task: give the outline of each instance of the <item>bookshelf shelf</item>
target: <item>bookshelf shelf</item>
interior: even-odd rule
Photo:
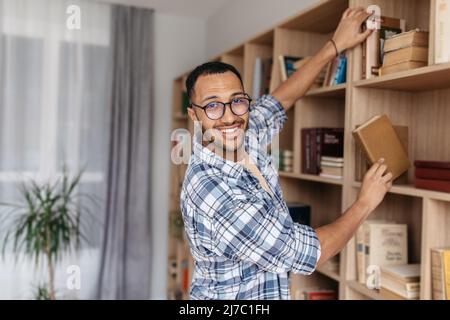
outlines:
[[[348,287],[369,298],[375,300],[386,300],[379,292],[378,290],[368,288],[364,285],[355,280],[351,280],[346,282],[348,286]]]
[[[450,202],[450,193],[447,193],[429,190],[416,188],[412,185],[393,185],[388,193],[411,196],[416,197],[426,198]],[[352,186],[356,188],[361,188],[361,182],[352,182]]]
[[[259,34],[210,60],[231,63],[241,71],[245,90],[252,94],[256,60],[272,61],[264,86],[265,92],[270,79],[269,93],[274,91],[281,83],[279,59],[281,55],[303,57],[312,56],[330,39],[346,7],[366,7],[373,4],[379,5],[384,16],[405,19],[407,31],[416,28],[430,31],[429,66],[369,79],[362,81],[362,45],[348,51],[347,84],[312,89],[287,112],[288,120],[279,136],[279,149],[293,151],[293,172],[278,172],[285,202],[307,203],[311,208],[311,227],[316,228],[336,220],[358,197],[361,182],[355,182],[357,161],[355,144],[351,133],[354,128],[375,115],[386,114],[394,125],[408,126],[408,155],[411,161],[422,160],[450,161],[450,128],[448,124],[450,117],[450,63],[433,65],[434,48],[433,43],[435,0],[322,0],[274,27]],[[432,299],[431,263],[430,248],[450,246],[450,193],[419,189],[410,184],[393,186],[378,208],[371,214],[371,218],[398,222],[408,225],[408,263],[421,263],[421,299]],[[310,276],[292,275],[291,295],[292,299],[301,298],[305,287],[311,287],[338,290],[340,299],[385,299],[378,291],[371,290],[357,281],[356,243],[355,236],[340,254],[338,273],[324,265]],[[301,129],[317,127],[334,128],[344,128],[344,179],[333,179],[302,173],[302,147]],[[189,118],[181,114],[185,73],[174,79],[172,117],[172,127],[193,130],[193,125]],[[172,165],[170,211],[179,213],[179,196],[181,181],[185,169]],[[185,241],[169,238],[169,257],[186,265],[186,255],[190,256]],[[168,278],[168,289],[180,287],[180,276],[174,278],[171,274]],[[409,169],[407,182],[412,183],[414,176],[414,169]],[[188,269],[192,273],[192,258]],[[185,289],[181,298],[188,297]]]
[[[345,84],[340,84],[338,85],[319,88],[308,91],[305,96],[310,97],[331,98],[344,98],[345,96],[346,86],[348,86],[344,83]]]
[[[340,277],[339,274],[334,271],[329,270],[325,267],[327,266],[322,266],[324,267],[317,268],[317,272],[318,272],[338,282],[340,281]]]
[[[303,174],[301,173],[283,172],[280,171],[279,174],[280,177],[303,180],[311,181],[329,184],[338,185],[342,185],[343,183],[342,179],[337,179],[325,178],[317,175]]]
[[[370,79],[360,80],[354,83],[354,87],[370,88],[387,89],[392,90],[411,91],[415,92],[420,91],[426,91],[430,90],[450,88],[450,63],[443,64],[429,66],[382,76]]]

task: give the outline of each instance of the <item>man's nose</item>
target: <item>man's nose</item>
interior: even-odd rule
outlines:
[[[229,104],[225,106],[225,110],[224,114],[222,118],[222,122],[226,123],[227,124],[231,124],[235,122],[236,118],[236,117],[231,110],[231,106]]]

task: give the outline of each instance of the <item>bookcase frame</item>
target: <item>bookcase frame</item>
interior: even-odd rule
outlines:
[[[361,79],[362,69],[362,51],[360,46],[348,52],[347,83],[335,86],[312,89],[288,112],[288,121],[280,135],[280,148],[294,150],[294,172],[280,172],[279,176],[286,201],[305,202],[312,206],[312,226],[316,227],[333,221],[356,200],[361,184],[355,180],[355,143],[350,132],[357,126],[375,114],[386,113],[395,125],[406,125],[409,129],[408,151],[410,159],[450,160],[450,105],[450,63],[435,65],[433,57],[434,10],[435,0],[330,0],[319,2],[281,23],[226,52],[209,60],[227,62],[236,66],[242,72],[245,89],[251,94],[254,61],[257,56],[273,58],[270,88],[271,92],[281,83],[278,55],[291,55],[306,56],[315,54],[332,35],[346,7],[366,7],[371,4],[380,5],[382,15],[406,19],[407,29],[419,28],[430,31],[429,61],[428,66],[369,79]],[[408,224],[408,254],[410,263],[421,263],[421,286],[420,299],[432,299],[430,248],[450,245],[450,194],[414,188],[413,183],[413,166],[408,173],[408,184],[393,186],[383,202],[371,216]],[[340,181],[301,173],[301,128],[314,127],[344,127],[344,177]],[[293,299],[298,298],[302,288],[320,286],[338,289],[339,299],[385,299],[379,292],[367,288],[357,281],[355,240],[353,237],[339,256],[339,272],[330,271],[326,266],[320,268],[311,276],[291,276],[291,291]],[[192,130],[193,125],[186,115],[181,114],[181,92],[187,72],[174,79],[172,128],[186,128]],[[171,165],[171,182],[170,215],[179,214],[179,192],[186,165]],[[190,258],[189,269],[191,274],[193,265],[186,240],[169,236],[169,259],[179,261]],[[168,290],[181,285],[180,277],[168,276]],[[188,292],[184,291],[183,298],[188,298]]]

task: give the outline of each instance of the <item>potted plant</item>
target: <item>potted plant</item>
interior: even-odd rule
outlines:
[[[82,171],[71,179],[64,168],[62,177],[54,183],[48,182],[40,184],[33,180],[27,183],[22,183],[20,189],[20,196],[24,202],[20,204],[13,204],[1,203],[2,206],[10,208],[5,217],[6,222],[2,223],[6,228],[2,242],[2,256],[5,257],[5,250],[8,244],[16,256],[16,262],[20,253],[24,253],[29,258],[34,260],[37,267],[42,259],[47,266],[48,284],[38,286],[35,299],[56,299],[55,286],[55,267],[65,253],[70,253],[78,248],[81,238],[86,239],[80,230],[80,219],[81,209],[90,215],[89,209],[77,202],[81,196],[93,201],[93,197],[76,192],[82,176]]]

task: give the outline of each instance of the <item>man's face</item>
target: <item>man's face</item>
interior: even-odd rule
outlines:
[[[193,121],[201,121],[203,132],[207,135],[210,133],[216,149],[228,152],[232,152],[237,150],[243,145],[244,139],[244,133],[248,124],[248,112],[240,117],[236,115],[231,111],[229,103],[225,109],[223,117],[217,120],[210,120],[202,109],[195,107],[188,109],[189,115]],[[213,102],[218,102],[227,103],[239,97],[244,97],[244,91],[240,81],[234,73],[230,72],[201,76],[197,80],[192,98],[192,103],[203,107]]]

